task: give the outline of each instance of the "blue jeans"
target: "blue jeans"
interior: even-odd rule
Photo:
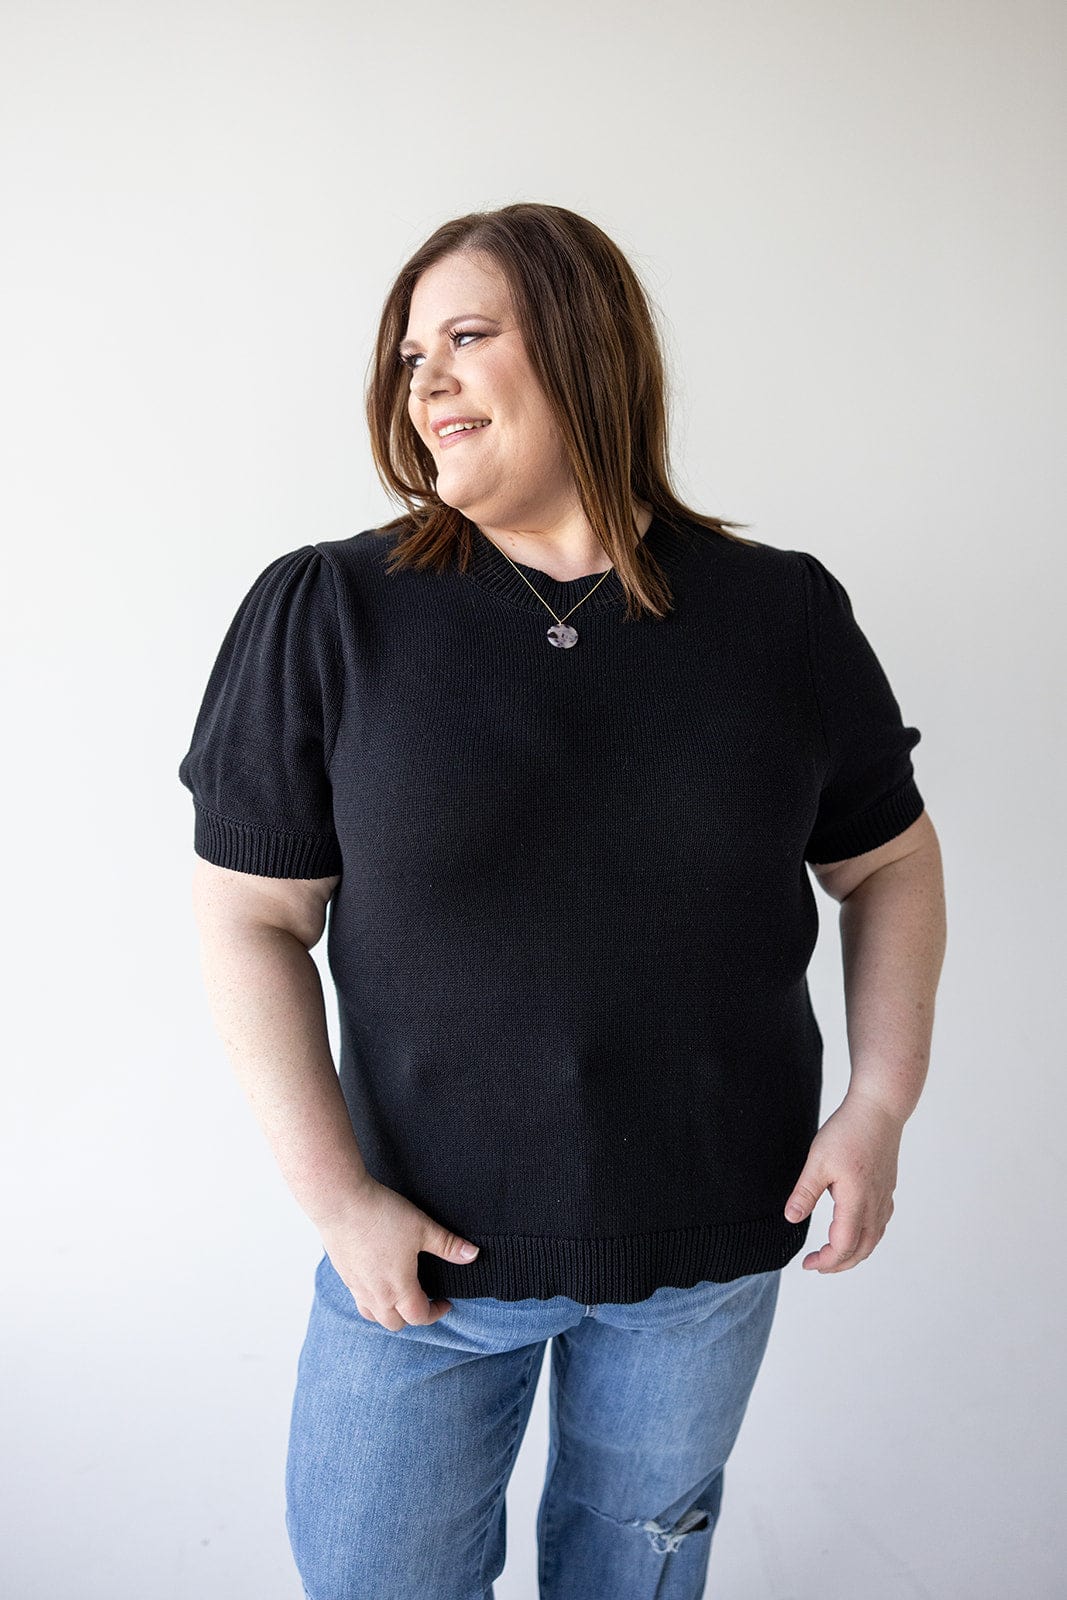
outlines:
[[[584,1306],[566,1297],[512,1301],[452,1297],[452,1309],[431,1325],[405,1325],[394,1332],[362,1314],[325,1253],[315,1270],[315,1289],[306,1337],[299,1357],[286,1468],[286,1528],[306,1596],[318,1600],[491,1600],[505,1562],[505,1492],[527,1424],[548,1339],[553,1341],[549,1397],[550,1445],[537,1525],[540,1600],[701,1600],[712,1540],[720,1509],[724,1471],[764,1354],[777,1300],[781,1269],[683,1289],[663,1287],[639,1303]]]

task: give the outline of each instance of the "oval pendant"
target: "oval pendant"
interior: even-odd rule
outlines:
[[[555,647],[569,648],[577,643],[578,635],[576,630],[571,626],[565,623],[559,623],[547,630],[547,637]]]

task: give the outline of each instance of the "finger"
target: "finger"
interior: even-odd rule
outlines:
[[[436,1320],[433,1303],[422,1289],[417,1284],[399,1296],[395,1302],[395,1308],[404,1318],[409,1325],[427,1325]]]
[[[827,1185],[821,1182],[806,1170],[798,1180],[785,1208],[785,1215],[788,1221],[798,1222],[811,1213]]]
[[[398,1317],[395,1306],[387,1307],[377,1311],[364,1302],[354,1301],[356,1308],[360,1315],[365,1320],[377,1323],[388,1331],[397,1331],[406,1324],[402,1317]]]
[[[852,1262],[859,1247],[864,1227],[865,1217],[858,1209],[851,1207],[846,1199],[837,1197],[828,1231],[828,1242],[813,1257],[805,1258],[817,1265],[819,1271],[832,1271]]]
[[[819,1250],[805,1257],[802,1264],[804,1268],[817,1270],[823,1273],[837,1272],[850,1269],[869,1256],[880,1236],[865,1228],[852,1248],[846,1248],[828,1243]]]

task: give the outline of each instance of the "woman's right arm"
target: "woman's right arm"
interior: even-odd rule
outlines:
[[[310,951],[324,932],[327,904],[340,878],[298,879],[264,877],[220,867],[197,855],[193,883],[193,908],[200,936],[201,964],[213,1022],[290,1191],[322,1237],[331,1262],[354,1296],[359,1312],[393,1331],[407,1323],[430,1323],[452,1307],[448,1301],[431,1304],[417,1278],[417,1255],[422,1250],[462,1264],[465,1241],[442,1227],[407,1199],[375,1181],[365,1168],[332,1058],[320,975]]]
[[[299,1205],[317,1228],[362,1199],[370,1185],[337,1076],[329,1043],[321,979],[311,951],[325,928],[326,908],[340,877],[301,880],[261,877],[217,866],[197,856],[193,880],[193,906],[200,937],[201,965],[213,1022],[284,1178]]]

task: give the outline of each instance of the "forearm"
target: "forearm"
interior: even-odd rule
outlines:
[[[240,926],[221,922],[200,927],[201,964],[212,1016],[234,1069],[289,1188],[306,1215],[318,1225],[359,1195],[368,1180],[330,1051],[321,979],[309,949],[288,930],[264,925]]]
[[[840,923],[848,1042],[851,1062],[850,1095],[874,1101],[903,1125],[918,1103],[928,1070],[936,995],[946,944],[946,917],[940,853],[935,842],[870,874],[841,902]]]

